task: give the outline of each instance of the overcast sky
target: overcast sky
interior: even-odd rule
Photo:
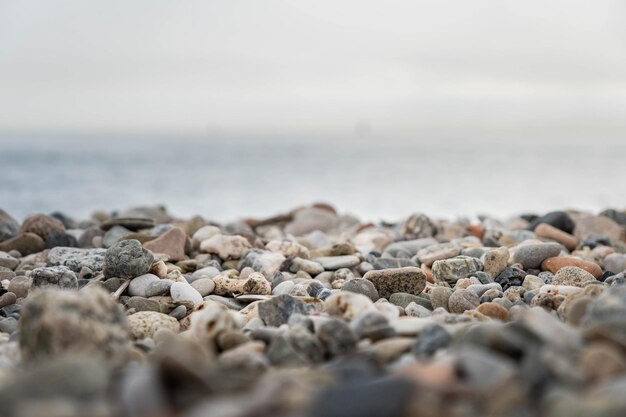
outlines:
[[[58,131],[285,133],[412,135],[431,130],[442,132],[538,132],[542,134],[580,132],[600,137],[623,137],[626,133],[626,2],[622,0],[504,1],[500,0],[420,1],[311,0],[275,1],[110,0],[102,1],[0,0],[0,131]]]

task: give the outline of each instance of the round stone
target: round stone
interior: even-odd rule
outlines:
[[[464,289],[458,289],[452,293],[448,301],[449,307],[449,311],[455,313],[462,313],[467,310],[471,310],[477,307],[480,303],[479,298],[474,292]]]
[[[133,278],[144,274],[148,272],[154,260],[153,254],[148,250],[143,248],[140,242],[136,240],[124,240],[126,241],[117,242],[106,251],[104,266],[104,273],[105,277]]]
[[[179,322],[175,318],[159,312],[149,311],[142,311],[128,316],[128,324],[131,336],[135,339],[141,339],[153,336],[156,331],[162,328],[166,328],[177,333],[180,328]]]

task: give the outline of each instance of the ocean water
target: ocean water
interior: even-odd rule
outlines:
[[[78,218],[85,218],[96,209],[117,210],[139,205],[164,204],[173,215],[184,217],[196,214],[218,221],[228,221],[243,217],[272,215],[300,205],[318,201],[330,202],[341,211],[354,214],[365,220],[396,220],[415,212],[422,212],[437,217],[486,214],[501,216],[566,208],[599,211],[605,207],[626,207],[624,163],[626,145],[605,146],[592,143],[571,145],[525,145],[521,143],[416,143],[385,141],[321,141],[309,139],[289,141],[195,139],[105,136],[35,137],[3,135],[0,139],[0,206],[20,220],[30,214],[58,210]]]

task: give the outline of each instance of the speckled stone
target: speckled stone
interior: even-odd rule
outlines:
[[[45,267],[33,269],[30,273],[30,276],[32,280],[31,288],[42,288],[54,286],[63,289],[78,289],[78,280],[76,274],[66,266],[54,266],[52,267]]]
[[[455,313],[462,313],[467,310],[471,310],[477,307],[480,303],[479,298],[474,292],[464,289],[458,289],[452,293],[448,301],[449,311]]]
[[[442,286],[436,286],[431,289],[430,294],[431,298],[431,302],[433,309],[441,307],[449,311],[449,299],[453,291],[451,288]]]
[[[24,305],[20,322],[20,345],[23,358],[27,361],[48,359],[69,353],[84,353],[109,359],[120,360],[125,356],[128,340],[128,333],[125,316],[121,307],[109,295],[105,290],[91,286],[80,291],[66,291],[55,289],[44,289],[28,297],[27,301]]]
[[[460,279],[466,277],[470,274],[482,270],[483,266],[480,260],[471,257],[461,256],[457,256],[457,257],[449,259],[434,261],[432,268],[433,276],[437,282],[453,284]]]
[[[372,282],[376,288],[380,297],[389,298],[394,293],[403,292],[416,295],[421,293],[424,289],[426,285],[426,276],[420,268],[414,267],[407,267],[403,268],[394,268],[383,270],[376,270],[368,271],[363,277]]]
[[[128,316],[128,328],[129,326],[131,336],[135,339],[142,339],[148,337],[152,337],[156,331],[162,328],[167,328],[177,333],[180,328],[178,321],[174,318],[163,313],[151,311],[142,311]]]
[[[553,285],[566,285],[570,286],[581,287],[585,286],[585,284],[597,281],[592,274],[584,270],[584,269],[573,266],[567,266],[558,270],[554,276],[552,282]]]
[[[48,263],[57,266],[66,266],[78,274],[84,267],[88,268],[94,272],[100,272],[104,267],[104,263],[106,252],[106,250],[97,248],[95,249],[69,248],[65,247],[54,247],[48,254]]]
[[[133,278],[144,274],[148,272],[153,262],[154,258],[153,254],[148,250],[143,248],[140,242],[136,240],[124,240],[126,241],[117,242],[106,251],[104,269],[104,273],[105,277]]]

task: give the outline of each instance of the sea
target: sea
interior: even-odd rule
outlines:
[[[246,137],[228,138],[134,135],[49,135],[1,134],[0,139],[0,207],[21,221],[30,214],[59,211],[78,219],[87,219],[94,210],[115,211],[137,206],[164,205],[172,215],[182,218],[198,214],[209,220],[225,222],[247,217],[265,217],[315,202],[329,202],[340,212],[355,215],[364,221],[396,221],[417,212],[440,218],[474,217],[488,215],[502,218],[524,213],[542,213],[556,209],[575,209],[596,212],[608,207],[624,209],[626,205],[626,143],[607,145],[593,141],[573,144],[525,143],[519,140],[494,142],[460,141],[453,143],[423,140],[356,140],[302,138],[280,139]]]

